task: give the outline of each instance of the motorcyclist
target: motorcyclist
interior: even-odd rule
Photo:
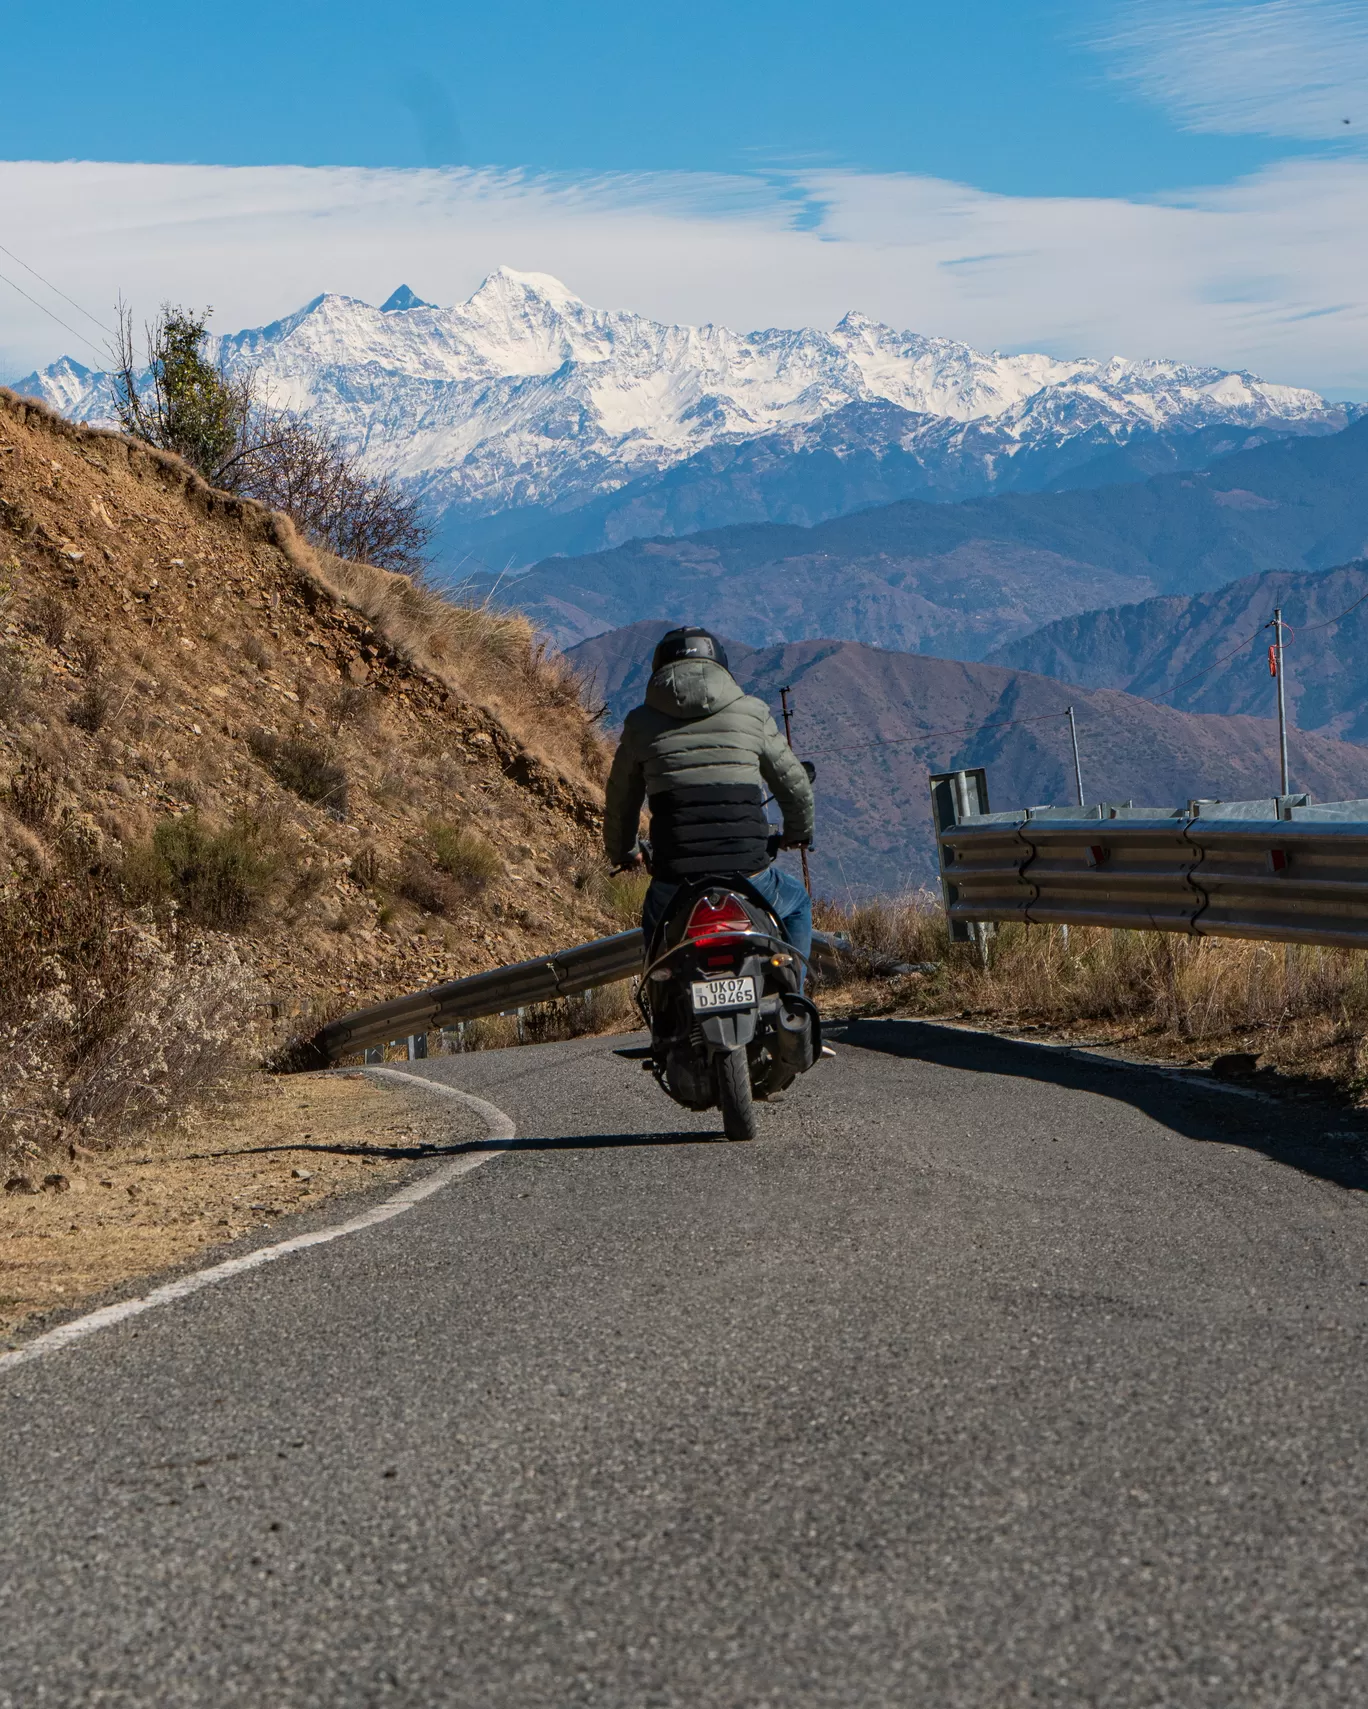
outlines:
[[[772,831],[765,814],[766,794],[771,791],[784,816],[778,847],[809,845],[815,828],[812,784],[761,700],[745,693],[729,673],[725,648],[706,628],[682,627],[667,632],[655,648],[644,704],[628,714],[607,784],[603,842],[614,867],[639,866],[638,825],[643,800],[650,799],[653,880],[645,898],[642,924],[649,944],[681,883],[703,877],[745,876],[775,912],[790,943],[806,961],[812,947],[811,900],[799,879],[773,865]]]

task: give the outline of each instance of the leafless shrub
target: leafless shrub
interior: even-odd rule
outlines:
[[[438,869],[418,850],[410,849],[405,853],[396,878],[395,887],[399,895],[427,913],[445,915],[455,911],[464,899],[462,887],[448,875]]]
[[[324,807],[339,817],[346,816],[348,784],[345,771],[332,757],[327,749],[303,736],[280,737],[261,728],[248,733],[248,747],[280,784],[307,802]]]
[[[144,928],[126,948],[132,953],[129,974],[121,999],[122,1019],[101,1044],[77,1063],[68,1086],[63,1114],[66,1126],[96,1130],[93,1137],[179,1113],[213,1093],[232,1069],[245,1065],[256,1045],[255,1012],[260,1000],[259,982],[232,945],[221,942],[167,940]]]
[[[329,431],[290,413],[262,411],[256,425],[257,443],[245,456],[235,477],[235,489],[289,515],[307,538],[342,558],[412,575],[422,574],[433,529],[422,518],[420,503],[388,477],[363,472],[355,456]]]
[[[329,730],[336,738],[344,727],[362,725],[368,721],[371,711],[372,696],[365,688],[352,684],[342,683],[324,691],[321,697],[322,710]]]
[[[77,638],[74,649],[77,661],[83,673],[89,676],[95,674],[99,668],[103,650],[98,638],[88,633],[84,633]]]
[[[67,636],[70,622],[70,614],[65,604],[55,596],[46,593],[37,597],[31,604],[29,614],[30,625],[45,643],[54,649],[61,648]]]
[[[244,657],[258,670],[265,671],[270,667],[271,655],[257,635],[249,634],[242,641],[241,650]]]

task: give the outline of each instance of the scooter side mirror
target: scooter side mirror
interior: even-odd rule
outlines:
[[[810,783],[815,781],[816,771],[815,764],[809,760],[804,760],[801,763]]]

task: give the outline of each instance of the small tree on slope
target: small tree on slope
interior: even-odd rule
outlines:
[[[115,411],[125,432],[184,458],[213,484],[285,511],[308,538],[338,555],[410,575],[422,574],[432,531],[418,504],[388,477],[368,475],[338,438],[293,413],[272,408],[260,395],[256,376],[249,371],[232,375],[203,354],[210,309],[199,313],[164,303],[155,322],[146,328],[146,362],[137,363],[130,310],[120,303],[115,383]]]

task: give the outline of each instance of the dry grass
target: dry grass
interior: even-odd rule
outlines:
[[[565,772],[570,779],[597,785],[607,773],[608,749],[585,716],[580,680],[568,662],[536,639],[531,623],[519,613],[455,602],[407,577],[319,552],[313,555],[318,579],[367,616],[404,658],[453,687],[462,697],[489,710],[532,753]]]
[[[501,874],[503,863],[497,851],[487,838],[471,828],[435,821],[428,826],[427,840],[431,861],[436,868],[472,893],[482,890]]]
[[[1357,951],[1076,927],[1066,938],[1059,926],[1004,927],[992,938],[987,968],[973,946],[951,946],[936,899],[924,894],[849,909],[820,904],[817,922],[827,930],[846,930],[855,942],[912,961],[938,961],[939,972],[857,992],[830,992],[824,1006],[870,1012],[967,1017],[1004,1028],[1046,1028],[1068,1034],[1082,1029],[1101,1042],[1143,1041],[1146,1052],[1196,1062],[1232,1051],[1253,1052],[1268,1069],[1324,1081],[1360,1100],[1368,1093],[1368,957]]]

